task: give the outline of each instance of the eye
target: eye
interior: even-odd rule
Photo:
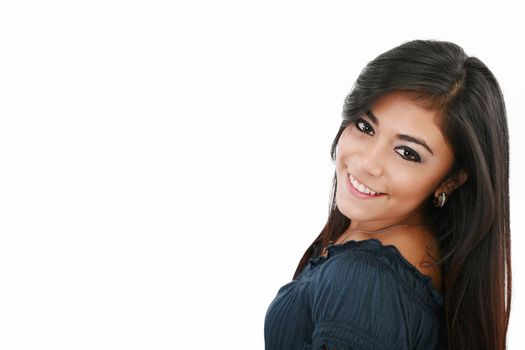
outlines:
[[[409,148],[405,147],[401,148],[397,148],[396,150],[401,150],[404,152],[397,152],[402,155],[404,159],[406,159],[410,161],[420,162],[421,160],[419,156],[416,152]]]
[[[364,133],[369,134],[369,131],[374,131],[370,124],[368,123],[364,120],[360,118],[354,122],[354,123],[360,131]]]

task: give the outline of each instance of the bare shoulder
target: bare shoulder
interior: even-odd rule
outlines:
[[[396,232],[397,233],[380,239],[384,245],[388,244],[393,245],[397,248],[403,257],[408,261],[419,271],[424,275],[431,276],[433,285],[437,290],[441,291],[441,272],[438,266],[434,264],[440,257],[439,247],[436,241],[430,232],[424,230],[411,228],[413,229]]]

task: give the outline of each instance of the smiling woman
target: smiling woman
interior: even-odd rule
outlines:
[[[341,125],[332,145],[331,156],[335,164],[331,208],[326,225],[304,254],[291,281],[280,289],[268,309],[265,318],[265,342],[267,350],[288,349],[505,349],[510,308],[511,282],[508,180],[509,163],[508,132],[504,99],[495,77],[479,59],[466,55],[460,47],[450,42],[414,40],[383,53],[365,67],[344,103]]]
[[[336,161],[336,170],[339,175],[338,182],[345,183],[348,173],[358,192],[347,191],[345,187],[339,187],[336,196],[339,212],[352,219],[347,231],[362,230],[374,230],[400,223],[411,223],[424,224],[423,213],[426,199],[434,193],[436,197],[443,192],[449,194],[467,180],[467,173],[461,168],[455,176],[445,179],[454,162],[454,154],[452,149],[447,143],[437,123],[439,116],[437,112],[418,106],[406,92],[391,92],[380,98],[371,106],[371,110],[345,127],[339,139]],[[376,200],[361,201],[370,191],[383,193],[383,196],[367,196]]]

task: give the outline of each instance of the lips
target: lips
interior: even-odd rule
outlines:
[[[361,185],[368,190],[375,193],[372,194],[383,194],[380,192],[375,190],[361,181],[352,174],[348,173],[349,178],[350,176],[350,181],[353,185],[354,183],[352,182],[357,182],[357,186],[354,187],[357,188],[361,186]]]
[[[346,181],[349,192],[350,192],[355,196],[362,199],[375,198],[381,197],[385,195],[384,193],[379,193],[373,194],[375,195],[363,193],[357,190],[352,184],[350,180],[350,174],[347,173],[346,177]],[[356,180],[361,183],[357,178]]]

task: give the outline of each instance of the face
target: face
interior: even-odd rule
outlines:
[[[336,201],[339,211],[352,220],[350,228],[356,228],[366,230],[375,230],[391,225],[402,223],[421,223],[421,208],[429,196],[443,191],[450,195],[450,185],[445,177],[452,167],[454,160],[453,152],[436,123],[438,119],[436,112],[422,107],[412,101],[406,93],[396,92],[381,97],[372,106],[369,113],[363,115],[353,124],[349,124],[341,135],[338,142],[336,159],[337,185]],[[349,174],[365,187],[381,194],[371,195],[362,195],[349,184]],[[357,185],[362,191],[367,189]]]

